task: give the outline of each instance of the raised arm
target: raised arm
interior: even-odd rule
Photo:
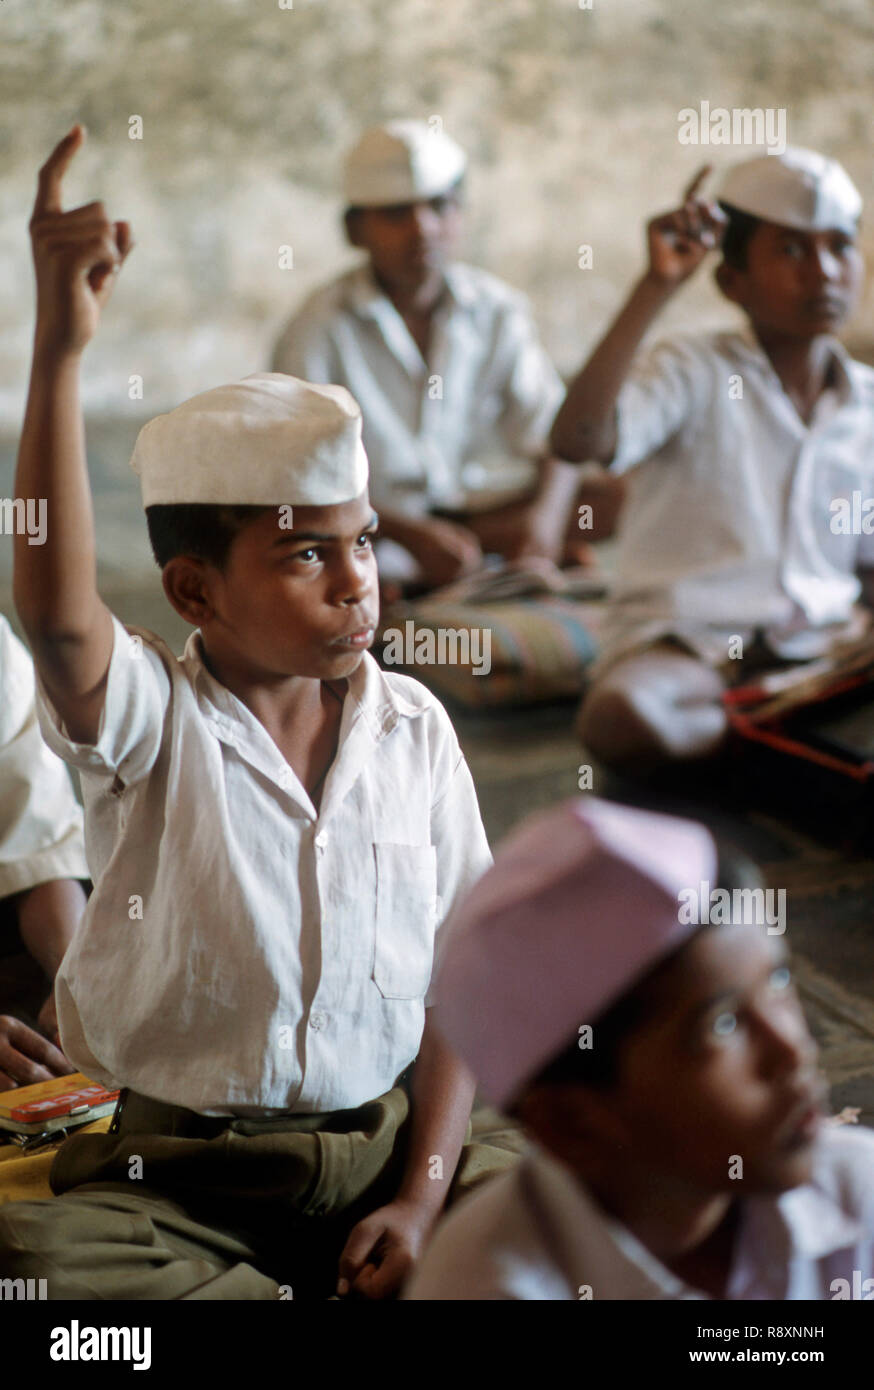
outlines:
[[[65,213],[61,208],[61,187],[64,173],[86,134],[77,124],[57,146],[40,171],[37,196],[30,225],[37,287],[37,311],[31,377],[16,474],[16,496],[46,503],[45,543],[33,546],[28,535],[16,534],[14,546],[14,599],[38,671],[73,740],[90,743],[97,737],[112,646],[111,615],[97,592],[93,511],[85,454],[84,431],[79,396],[80,359],[84,349],[94,334],[117,272],[133,244],[127,222],[110,222],[98,201]]]
[[[652,219],[647,228],[649,265],[603,339],[569,387],[565,400],[555,419],[551,434],[552,448],[559,457],[573,462],[594,461],[609,463],[617,447],[615,404],[643,337],[662,308],[719,241],[727,219],[716,204],[698,198],[698,188],[709,173],[710,166],[703,167],[685,190],[681,207]]]

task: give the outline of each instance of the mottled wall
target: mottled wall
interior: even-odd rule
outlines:
[[[130,218],[138,241],[99,340],[88,353],[85,398],[90,412],[128,418],[154,412],[198,390],[265,365],[275,330],[304,293],[348,261],[338,227],[337,177],[341,154],[361,125],[392,114],[438,115],[472,155],[467,255],[530,291],[548,344],[568,370],[605,322],[642,258],[642,217],[669,204],[702,155],[677,143],[677,111],[707,98],[713,105],[787,107],[790,140],[824,147],[842,157],[866,194],[871,194],[871,86],[874,16],[870,0],[747,0],[594,0],[590,11],[569,0],[298,0],[290,11],[271,0],[155,0],[5,0],[0,11],[0,80],[4,176],[0,190],[0,429],[16,428],[20,415],[32,316],[26,225],[36,165],[76,117],[89,126],[90,140],[68,185],[71,201],[104,197],[113,215]],[[712,322],[726,315],[706,276],[672,310],[675,323],[696,314]],[[849,336],[865,345],[872,321],[870,296]],[[144,377],[144,402],[128,401],[129,375]],[[577,246],[593,245],[593,269],[577,269]],[[294,269],[278,268],[278,247],[293,246]],[[142,116],[144,139],[128,139],[130,115]]]

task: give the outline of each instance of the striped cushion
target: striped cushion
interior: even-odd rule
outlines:
[[[604,602],[574,600],[552,596],[540,596],[484,605],[452,604],[421,599],[392,605],[383,616],[380,635],[372,653],[390,670],[400,670],[419,679],[441,697],[470,709],[545,703],[580,695],[586,670],[597,655],[597,636],[603,620]],[[481,630],[480,645],[467,653],[473,659],[458,665],[453,658],[464,654],[469,644],[451,637],[443,642],[443,660],[428,661],[426,633],[431,632],[435,657],[441,656],[437,638],[441,629],[452,634]],[[484,643],[484,633],[490,632],[490,670],[476,675],[475,664],[487,665],[483,658],[489,649]],[[386,634],[392,631],[402,633],[402,641],[386,642]],[[390,659],[396,653],[403,653],[403,661]]]

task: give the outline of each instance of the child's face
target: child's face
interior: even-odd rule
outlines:
[[[820,1122],[825,1088],[816,1069],[817,1053],[798,1002],[782,943],[751,926],[723,926],[699,931],[655,985],[654,1013],[635,1031],[620,1055],[617,1083],[602,1097],[610,1131],[621,1153],[699,1194],[782,1191],[809,1179],[813,1146]],[[576,1103],[584,1114],[587,1093],[578,1088]]]
[[[718,281],[724,293],[746,311],[755,327],[793,337],[807,338],[836,332],[852,314],[858,301],[864,274],[863,260],[854,237],[841,230],[805,232],[763,221],[756,227],[748,243],[746,268],[740,269],[724,265],[719,268]]]
[[[295,675],[330,681],[350,675],[360,663],[364,651],[372,644],[379,611],[377,569],[372,543],[377,521],[366,492],[358,499],[331,507],[293,507],[293,529],[280,529],[280,509],[271,509],[244,527],[233,540],[224,571],[208,566],[204,572],[211,614],[200,622],[209,655],[258,680],[268,681]]]
[[[376,277],[389,288],[411,293],[432,279],[441,278],[457,243],[461,227],[462,215],[457,195],[448,193],[425,201],[357,211],[349,221],[349,236],[353,244],[367,251]]]

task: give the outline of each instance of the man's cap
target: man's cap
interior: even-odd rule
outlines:
[[[368,462],[361,438],[362,416],[356,401],[343,386],[313,385],[281,373],[256,373],[239,382],[215,388],[194,397],[168,413],[154,418],[139,432],[130,466],[140,476],[144,508],[156,504],[204,503],[208,504],[330,506],[361,496],[368,482]]]
[[[845,170],[838,162],[817,152],[797,147],[790,147],[780,154],[762,155],[735,165],[728,170],[717,195],[720,201],[741,211],[774,223],[812,232],[834,229],[854,232],[862,207],[862,197]]]
[[[466,168],[466,155],[459,145],[439,128],[432,128],[423,121],[403,119],[367,129],[347,156],[344,174],[344,195],[347,206],[376,207],[423,201],[444,194],[460,179]]]
[[[601,1014],[697,928],[680,922],[681,893],[715,877],[717,851],[709,831],[693,822],[616,805],[592,797],[571,800],[527,820],[500,846],[494,863],[445,923],[435,986],[434,1020],[443,1035],[474,1074],[487,1100],[500,1107],[516,1096],[528,1080],[569,1043],[583,1025],[594,1025]]]

